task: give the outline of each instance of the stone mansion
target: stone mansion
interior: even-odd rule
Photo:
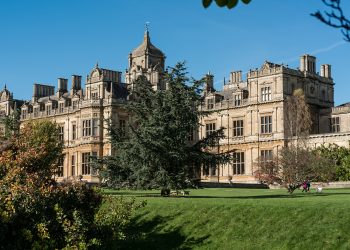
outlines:
[[[312,111],[313,124],[312,133],[308,140],[308,145],[314,147],[323,144],[335,143],[339,145],[349,147],[350,137],[350,103],[334,107],[334,84],[331,73],[331,65],[326,64],[320,65],[320,74],[316,69],[316,58],[310,55],[302,55],[300,59],[300,67],[295,69],[265,61],[260,68],[250,70],[244,80],[241,71],[231,72],[229,81],[225,83],[222,90],[214,90],[214,76],[207,73],[202,109],[213,111],[207,116],[202,118],[200,128],[193,137],[194,141],[202,138],[221,127],[225,128],[225,138],[220,141],[216,150],[222,152],[234,150],[236,162],[211,169],[203,168],[200,174],[201,181],[216,181],[227,182],[229,177],[235,182],[256,182],[253,176],[253,167],[258,157],[270,157],[278,152],[286,143],[287,131],[284,123],[285,111],[285,98],[299,88],[303,89]],[[166,86],[163,76],[165,69],[165,54],[151,43],[148,30],[146,30],[142,44],[129,54],[128,68],[122,81],[122,72],[103,68],[96,65],[85,79],[85,86],[82,85],[82,77],[74,74],[71,79],[70,88],[68,88],[68,79],[58,77],[58,87],[56,91],[53,85],[34,83],[32,99],[24,102],[15,99],[6,87],[0,93],[0,115],[5,116],[11,114],[16,108],[20,108],[22,122],[33,120],[47,119],[55,121],[60,126],[60,137],[65,146],[64,157],[56,177],[58,181],[81,176],[84,181],[97,182],[99,178],[89,165],[89,157],[93,155],[101,157],[113,153],[109,140],[106,121],[110,120],[113,126],[125,129],[130,118],[123,108],[133,87],[133,81],[140,75],[146,75],[155,90],[164,90]]]

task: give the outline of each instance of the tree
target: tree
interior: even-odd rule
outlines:
[[[343,147],[338,146],[334,144],[330,144],[332,145],[326,146],[323,145],[315,149],[315,152],[319,153],[319,154],[328,159],[331,163],[333,168],[336,169],[336,173],[335,180],[342,181],[349,181],[350,179],[350,149]]]
[[[330,159],[315,151],[310,150],[304,142],[309,134],[312,122],[310,110],[309,106],[301,89],[298,89],[293,92],[294,95],[285,97],[284,110],[285,136],[287,139],[286,144],[282,149],[277,156],[274,156],[270,159],[258,159],[254,173],[255,177],[265,184],[278,184],[286,187],[289,193],[293,193],[295,189],[299,188],[304,181],[328,181],[334,177],[335,169],[331,163]]]
[[[216,4],[220,7],[227,7],[229,9],[235,8],[239,1],[240,0],[215,0]],[[202,3],[205,8],[207,8],[212,4],[213,0],[202,0]],[[248,4],[252,1],[250,0],[241,0],[244,4]]]
[[[191,184],[201,165],[210,163],[215,166],[220,162],[228,162],[232,157],[227,153],[220,154],[212,153],[210,149],[223,135],[222,128],[208,137],[194,144],[189,143],[188,138],[191,134],[198,130],[200,117],[207,114],[198,109],[202,101],[201,88],[203,81],[197,81],[188,78],[184,63],[179,63],[166,74],[165,80],[168,89],[155,91],[145,77],[141,76],[135,81],[131,100],[126,107],[132,118],[126,138],[122,136],[118,130],[111,128],[112,143],[117,155],[104,159],[110,179],[119,185],[127,184],[137,188],[147,188],[182,189]]]
[[[23,124],[19,134],[12,136],[9,140],[9,145],[0,152],[0,240],[2,249],[86,249],[95,246],[108,249],[107,244],[111,241],[125,237],[125,228],[130,222],[131,215],[135,209],[141,206],[134,201],[122,198],[118,199],[108,198],[101,210],[103,198],[101,194],[82,182],[75,182],[60,184],[56,183],[53,177],[56,172],[62,152],[62,144],[59,138],[57,125],[47,121]]]
[[[344,14],[343,10],[341,6],[341,0],[322,0],[322,1],[326,6],[330,8],[330,10],[329,11],[325,11],[323,14],[319,11],[316,12],[312,14],[311,15],[315,17],[322,22],[327,25],[337,29],[340,29],[342,34],[343,34],[344,38],[347,42],[350,42],[350,21]]]
[[[286,96],[284,104],[284,117],[285,133],[286,137],[290,139],[295,138],[297,139],[297,143],[302,139],[309,135],[312,124],[311,114],[309,106],[306,101],[305,96],[302,89],[296,89],[291,96]]]
[[[260,180],[263,183],[271,185],[274,184],[278,184],[286,187],[289,193],[292,194],[295,190],[301,186],[304,181],[313,181],[326,182],[334,178],[335,173],[335,169],[333,166],[331,161],[320,154],[307,148],[304,148],[293,145],[282,148],[278,156],[275,156],[271,159],[260,159],[257,170],[254,173],[256,178]]]

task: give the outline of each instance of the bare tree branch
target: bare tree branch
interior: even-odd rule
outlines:
[[[342,35],[343,33],[344,39],[348,42],[350,42],[350,20],[345,17],[343,10],[341,6],[341,0],[322,0],[322,2],[331,10],[327,11],[324,11],[322,14],[320,11],[310,14],[315,17],[327,25],[341,30]]]

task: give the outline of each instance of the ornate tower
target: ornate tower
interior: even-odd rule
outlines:
[[[165,85],[163,79],[165,59],[166,58],[162,51],[156,47],[152,44],[150,38],[148,28],[146,28],[143,41],[141,45],[139,46],[129,54],[129,67],[126,73],[126,77],[125,81],[128,85],[131,90],[133,89],[133,83],[137,78],[138,76],[142,75],[146,76],[151,83],[154,89],[157,90],[165,89]]]

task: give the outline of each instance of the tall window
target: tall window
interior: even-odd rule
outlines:
[[[126,120],[122,119],[120,119],[119,122],[119,131],[121,136],[125,136],[126,134]]]
[[[90,156],[94,157],[95,159],[97,156],[97,152],[91,152],[93,153],[87,152],[89,153],[82,153],[82,175],[86,175],[95,174],[95,172],[92,168],[91,165],[91,161]]]
[[[34,113],[34,117],[38,117],[39,111],[38,113],[38,108],[34,108],[34,112],[32,113]]]
[[[90,175],[91,171],[90,170],[90,153],[82,153],[82,175]]]
[[[78,139],[77,138],[77,131],[76,124],[72,124],[72,140]]]
[[[244,152],[235,152],[234,155],[233,170],[233,174],[236,175],[241,175],[245,174],[245,167]]]
[[[234,106],[240,106],[241,104],[241,95],[240,94],[238,95],[234,95]]]
[[[51,115],[52,106],[51,105],[47,105],[46,108],[46,115]]]
[[[26,119],[27,115],[27,110],[23,110],[21,111],[22,115],[22,119]]]
[[[330,130],[333,134],[334,133],[340,132],[340,117],[333,117],[331,118],[330,119]]]
[[[191,129],[188,134],[187,140],[190,141],[194,141],[194,131],[195,130]]]
[[[261,101],[270,101],[272,99],[271,94],[271,87],[264,87],[262,88],[261,89]]]
[[[63,177],[64,165],[64,156],[62,156],[62,159],[61,157],[58,164],[57,175],[59,177]]]
[[[233,123],[233,136],[235,137],[242,136],[244,135],[243,120],[234,120]]]
[[[99,133],[98,128],[99,130],[99,119],[93,119],[92,122],[93,127],[92,131],[92,135],[94,136],[98,136],[99,135],[98,131]]]
[[[59,103],[59,112],[62,113],[64,112],[64,103]]]
[[[78,105],[78,101],[76,100],[72,102],[72,104],[73,110],[77,109]]]
[[[216,131],[216,123],[209,123],[207,124],[206,125],[206,137],[207,137],[211,134]]]
[[[264,164],[265,164],[272,161],[273,155],[272,150],[261,150],[260,156],[261,160],[261,163]]]
[[[62,143],[64,140],[64,125],[61,125],[59,128],[59,138]]]
[[[83,120],[83,136],[91,136],[91,121],[90,119],[88,120]]]
[[[214,107],[214,99],[212,98],[210,99],[208,99],[207,102],[207,109],[213,109]]]
[[[261,119],[261,133],[264,134],[268,133],[272,133],[272,116],[262,116]]]
[[[76,168],[75,170],[76,162],[75,155],[72,155],[71,158],[71,176],[75,176],[76,174]]]

